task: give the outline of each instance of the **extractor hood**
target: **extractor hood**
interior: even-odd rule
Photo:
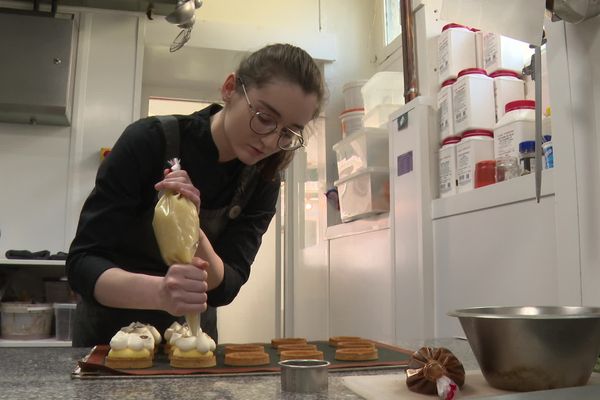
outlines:
[[[58,17],[50,18],[46,16],[0,13],[0,48],[1,52],[0,97],[0,121],[5,122],[53,125],[70,125],[73,81],[75,32],[73,19],[68,17]]]
[[[166,15],[173,11],[178,0],[59,0],[58,5],[62,7],[64,6],[75,7],[83,7],[139,12],[147,12],[150,8],[153,14]],[[29,6],[33,4],[33,0],[15,0],[15,3],[22,4]],[[43,6],[48,5],[49,7],[52,2],[51,0],[38,0],[38,3]]]

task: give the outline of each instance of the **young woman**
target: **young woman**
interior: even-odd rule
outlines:
[[[274,215],[280,184],[279,173],[291,162],[295,151],[304,145],[303,127],[318,115],[324,97],[323,80],[318,66],[304,50],[288,44],[274,44],[250,54],[225,80],[220,91],[224,107],[216,104],[187,116],[176,116],[177,147],[182,169],[174,172],[165,169],[166,154],[173,146],[164,123],[153,117],[142,119],[130,125],[123,133],[99,169],[94,189],[83,206],[76,235],[72,243],[67,261],[67,271],[70,285],[81,297],[75,316],[73,347],[87,347],[108,342],[120,328],[136,321],[152,324],[161,332],[184,314],[202,312],[202,330],[217,341],[216,307],[230,303],[247,280],[262,237]],[[191,200],[200,210],[201,231],[198,249],[191,264],[166,266],[162,259],[151,227],[157,193],[162,190],[173,190]]]

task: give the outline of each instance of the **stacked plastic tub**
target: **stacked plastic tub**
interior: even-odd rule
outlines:
[[[343,112],[340,115],[341,128],[342,132],[342,137],[345,138],[362,129],[364,125],[364,114],[365,116],[364,104],[361,92],[361,88],[368,81],[364,80],[359,80],[348,82],[343,86],[343,92],[345,108]]]
[[[402,82],[402,76],[398,73],[378,73],[360,86],[360,98],[363,104],[364,126],[350,133],[344,132],[342,140],[333,146],[336,156],[339,179],[334,183],[337,188],[340,206],[341,220],[347,222],[381,213],[389,212],[389,175],[387,119],[389,114],[400,106],[399,102],[402,97],[402,87],[394,84],[394,80]],[[350,102],[357,98],[355,91],[353,96],[349,96],[345,89],[344,94],[346,111],[342,116],[358,104]]]

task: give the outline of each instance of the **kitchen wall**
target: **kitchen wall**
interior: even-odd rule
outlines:
[[[542,197],[538,205],[535,199],[533,177],[522,177],[515,181],[498,184],[447,199],[433,200],[432,207],[435,264],[434,269],[434,336],[464,335],[455,318],[447,317],[447,312],[456,308],[477,306],[530,304],[537,305],[600,305],[597,288],[600,283],[598,263],[599,189],[599,156],[598,90],[600,83],[598,69],[599,17],[577,25],[546,21],[545,28],[548,39],[547,52],[550,101],[553,110],[552,123],[556,168],[543,173]],[[420,78],[432,74],[431,69],[424,72],[420,61]]]
[[[0,123],[0,179],[15,195],[0,197],[1,220],[0,254],[9,249],[48,249],[54,252],[67,249],[74,232],[80,208],[92,186],[95,173],[100,161],[99,154],[100,147],[111,146],[125,126],[139,116],[143,48],[144,44],[143,19],[138,14],[84,9],[78,19],[79,41],[76,70],[73,121],[71,127],[34,126]],[[261,11],[269,20],[280,21],[284,9],[275,2],[265,2],[263,7],[250,7],[241,0],[234,6],[254,9],[249,15],[259,16]],[[299,12],[301,2],[289,2],[299,16],[296,20],[299,27],[311,27],[316,32],[318,9]],[[212,16],[225,13],[223,9],[218,9],[220,2],[206,2],[202,10]],[[79,10],[59,8],[59,11],[74,11],[79,15]],[[178,29],[173,29],[168,38],[174,37]],[[231,17],[237,13],[227,13]]]
[[[100,161],[99,152],[101,146],[110,146],[123,128],[139,114],[139,82],[136,78],[138,56],[138,17],[130,14],[114,14],[106,12],[82,13],[77,19],[79,29],[72,123],[70,127],[33,126],[29,125],[0,123],[0,179],[7,188],[0,198],[0,228],[3,234],[0,240],[0,255],[9,249],[66,251],[71,240],[82,203],[93,186],[94,176]],[[5,194],[12,191],[14,196]]]
[[[580,274],[576,276],[570,275],[563,278],[571,281],[571,285],[579,287],[580,303],[588,305],[600,305],[600,295],[598,289],[600,285],[600,249],[598,245],[600,234],[600,73],[600,15],[579,24],[557,23],[552,25],[548,32],[548,40],[555,50],[549,68],[549,73],[561,78],[550,80],[550,89],[552,100],[556,105],[553,109],[553,133],[556,138],[556,161],[562,167],[556,171],[561,183],[561,192],[557,192],[557,234],[559,239],[558,258],[560,266],[575,265],[580,267]]]
[[[229,71],[227,62],[216,54],[237,63],[242,53],[276,41],[287,41],[304,47],[323,64],[328,91],[328,101],[324,109],[326,132],[322,146],[331,154],[320,153],[319,164],[323,174],[322,189],[330,185],[337,176],[324,176],[335,167],[330,146],[341,138],[338,115],[343,109],[341,88],[346,81],[370,77],[375,68],[371,33],[374,22],[375,1],[354,0],[302,1],[230,1],[206,1],[200,10],[192,39],[179,53],[169,54],[167,47],[178,32],[177,27],[156,21],[146,21],[145,16],[133,13],[59,7],[59,11],[76,13],[79,32],[72,127],[35,126],[0,123],[0,180],[8,188],[0,198],[0,230],[0,257],[9,249],[66,251],[73,236],[82,204],[91,189],[100,159],[99,148],[111,146],[125,127],[146,112],[146,98],[151,95],[199,99],[211,101],[218,100],[219,81],[199,63],[208,60],[217,65],[220,76]],[[303,250],[293,267],[296,271],[294,284],[296,297],[290,298],[290,318],[294,319],[287,334],[292,334],[291,326],[296,326],[299,333],[308,337],[326,337],[329,331],[329,248],[327,240]],[[169,55],[172,61],[157,67],[166,79],[143,82],[145,64],[149,56],[155,61]],[[255,315],[262,320],[272,313],[256,305]],[[187,78],[198,76],[200,81]],[[273,263],[272,257],[263,262]]]

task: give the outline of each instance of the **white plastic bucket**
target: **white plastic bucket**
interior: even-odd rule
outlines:
[[[439,184],[440,198],[448,197],[457,193],[457,155],[456,148],[461,139],[460,137],[448,137],[443,141],[442,146],[439,151]]]
[[[493,79],[488,76],[483,69],[471,68],[460,72],[458,78],[452,87],[454,122],[454,131],[455,135],[462,135],[465,131],[478,129],[493,130],[495,123],[495,113],[494,90]]]
[[[511,70],[520,74],[525,64],[525,60],[529,59],[533,51],[527,43],[514,39],[489,32],[485,32],[483,36],[483,67],[489,74],[499,70]]]
[[[507,103],[504,116],[499,120],[494,129],[494,154],[496,159],[507,157],[513,157],[517,158],[519,155],[519,145],[522,141],[535,140],[535,101],[531,100],[521,100]]]
[[[490,160],[494,160],[494,145],[493,132],[486,130],[473,130],[465,132],[462,136],[461,140],[457,145],[456,152],[458,183],[458,193],[462,193],[474,189],[474,174],[476,164],[481,161]]]
[[[494,90],[496,110],[496,121],[498,121],[504,116],[506,104],[510,102],[525,99],[525,85],[523,80],[519,78],[519,75],[513,71],[503,70],[499,70],[489,75],[489,76],[494,79]]]
[[[366,80],[357,80],[345,83],[342,90],[343,93],[345,108],[348,109],[364,108],[364,103],[361,90],[362,86],[368,81]]]
[[[443,83],[438,93],[437,99],[440,142],[449,137],[455,136],[454,125],[454,117],[452,91],[452,87],[455,82],[455,79],[449,79]]]
[[[363,108],[357,108],[355,109],[350,109],[346,110],[340,114],[340,118],[342,131],[342,137],[346,137],[354,133],[359,131],[363,128],[364,124],[363,122],[365,113]]]
[[[465,26],[452,23],[444,26],[441,33],[438,37],[438,75],[440,84],[449,79],[457,78],[458,73],[462,70],[476,67],[476,52],[475,33]]]

